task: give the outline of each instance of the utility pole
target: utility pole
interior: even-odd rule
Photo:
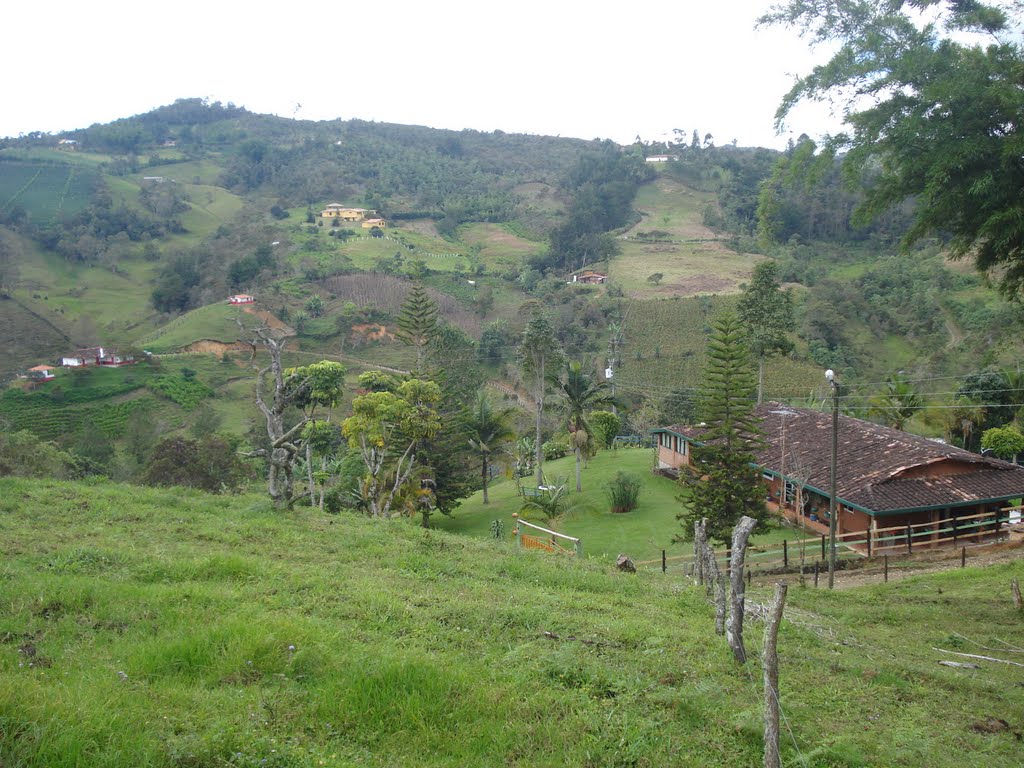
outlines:
[[[831,454],[830,489],[829,540],[829,559],[828,566],[829,574],[828,583],[829,589],[833,589],[836,559],[837,504],[836,499],[837,473],[838,435],[838,418],[839,414],[838,401],[838,384],[833,370],[829,369],[824,373],[831,386],[832,402],[832,431]]]
[[[610,389],[613,400],[611,407],[613,413],[617,415],[617,409],[614,402],[615,392],[615,388],[614,371],[617,366],[619,349],[622,343],[622,328],[621,324],[617,322],[612,322],[610,326],[611,335],[609,341],[609,351],[608,366],[605,372],[606,379],[611,381]]]

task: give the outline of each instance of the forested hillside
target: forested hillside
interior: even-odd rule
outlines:
[[[860,394],[861,414],[884,380],[898,372],[947,400],[955,377],[1016,364],[1024,320],[1019,305],[1002,299],[968,265],[949,261],[941,234],[906,251],[898,244],[912,221],[913,202],[858,225],[850,217],[863,196],[804,139],[783,151],[714,145],[710,137],[620,146],[608,142],[346,121],[310,122],[259,115],[238,107],[189,99],[134,117],[58,135],[34,134],[0,142],[0,374],[5,378],[83,347],[100,345],[163,355],[174,376],[193,376],[207,389],[187,407],[161,394],[144,371],[104,371],[117,383],[95,387],[88,374],[62,375],[36,392],[5,395],[0,419],[72,449],[95,422],[117,446],[122,476],[129,477],[146,458],[123,430],[134,410],[158,415],[159,433],[183,434],[216,412],[218,428],[252,444],[259,429],[245,329],[264,323],[291,335],[288,360],[295,366],[330,356],[349,365],[348,387],[359,371],[380,367],[411,371],[418,356],[396,336],[398,316],[411,285],[419,282],[439,309],[442,330],[431,346],[430,363],[468,392],[485,380],[529,403],[516,351],[531,299],[547,309],[560,348],[595,371],[613,366],[628,431],[692,415],[709,325],[717,311],[732,304],[758,263],[771,258],[795,306],[794,347],[766,365],[766,394],[777,399],[806,402],[822,389],[821,369],[832,366]],[[319,215],[329,202],[369,210],[386,224],[372,227]],[[918,414],[917,429],[956,438],[959,428]],[[243,310],[224,303],[230,293],[253,293],[257,304]],[[609,276],[594,286],[572,281],[585,269]],[[60,404],[45,421],[30,417],[45,401]],[[555,439],[560,426],[550,417],[544,432]]]

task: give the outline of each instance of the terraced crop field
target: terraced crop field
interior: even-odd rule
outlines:
[[[46,222],[73,215],[88,205],[98,178],[97,171],[78,165],[67,165],[27,161],[7,161],[0,163],[0,211],[5,211],[15,206],[23,207],[35,221]]]
[[[69,403],[62,406],[41,392],[27,393],[20,390],[9,390],[0,397],[0,415],[10,424],[10,428],[15,431],[26,429],[46,440],[62,440],[79,432],[83,425],[91,424],[107,438],[115,439],[123,434],[129,419],[147,413],[157,405],[153,397],[145,396],[114,402],[98,402],[93,404]]]

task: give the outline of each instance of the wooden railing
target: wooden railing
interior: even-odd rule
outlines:
[[[517,518],[515,534],[521,548],[528,549],[539,549],[578,557],[582,556],[582,544],[579,538],[572,537]],[[571,548],[565,545],[570,544]]]
[[[837,534],[837,559],[860,559],[900,553],[911,554],[933,545],[971,543],[986,537],[998,537],[1007,525],[1024,525],[1024,506],[1013,506],[990,512],[964,516],[954,516],[940,520]],[[795,567],[801,562],[811,563],[827,559],[828,535],[823,534],[813,537],[782,541],[782,546],[768,549],[754,545],[748,547],[745,560],[748,567],[769,570]],[[666,571],[670,564],[685,567],[692,565],[692,554],[667,557],[664,552],[660,559],[637,561],[638,567],[659,565]],[[715,550],[715,559],[726,568],[732,553],[729,549]]]

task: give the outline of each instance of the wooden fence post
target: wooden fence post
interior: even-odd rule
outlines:
[[[819,562],[816,561],[814,565],[814,587],[816,588],[818,587],[819,573]]]
[[[961,568],[965,568],[966,554],[966,547],[964,546],[962,547],[961,556]]]
[[[783,551],[784,567],[788,569],[788,541],[784,538],[783,545]]]
[[[884,582],[888,583],[888,555],[886,554],[882,557],[884,557],[883,568],[884,578]]]
[[[870,527],[866,530],[867,544],[867,555],[868,559],[872,559],[872,531]]]
[[[664,575],[667,571],[667,563],[666,550],[662,549],[662,571]]]
[[[749,535],[758,522],[753,518],[743,515],[733,531],[730,567],[731,571],[731,604],[727,627],[727,639],[737,662],[743,664],[746,660],[746,654],[742,636],[745,605],[744,570],[744,561]]]
[[[956,512],[952,512],[952,520],[951,524],[952,530],[952,538],[954,546],[955,547],[957,543],[958,533],[958,524]]]
[[[694,522],[694,574],[696,583],[698,586],[706,583],[704,562],[705,530],[706,518]]]
[[[912,541],[913,531],[911,525],[908,524],[906,529],[907,547],[907,553],[910,554],[912,553]]]
[[[704,551],[702,553],[705,583],[709,591],[713,588],[716,613],[715,623],[716,634],[721,635],[725,634],[726,611],[726,593],[724,577],[717,565],[713,551],[705,540],[703,544]]]
[[[765,692],[764,725],[764,753],[763,764],[764,768],[781,768],[781,760],[779,752],[779,720],[780,706],[778,684],[778,665],[777,642],[778,630],[783,614],[787,590],[787,585],[784,581],[776,584],[775,598],[769,609],[765,627],[763,646],[763,675]]]
[[[821,558],[823,562],[826,558],[826,537],[823,533],[821,536]]]

